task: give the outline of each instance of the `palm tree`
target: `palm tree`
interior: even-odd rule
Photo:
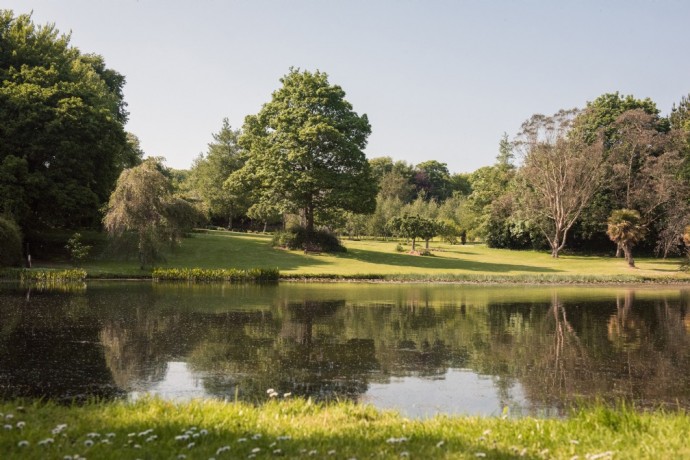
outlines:
[[[608,219],[607,236],[614,242],[622,248],[626,259],[630,267],[635,267],[634,260],[632,256],[632,247],[644,237],[645,229],[640,223],[641,218],[639,212],[631,209],[620,209],[613,211]]]

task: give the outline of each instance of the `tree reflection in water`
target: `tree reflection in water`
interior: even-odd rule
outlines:
[[[198,395],[263,402],[268,388],[318,400],[359,399],[373,383],[383,386],[395,378],[397,391],[405,391],[400,377],[439,381],[457,370],[492,379],[499,404],[529,413],[561,412],[580,400],[625,398],[641,406],[665,404],[690,407],[690,346],[687,290],[661,291],[623,289],[581,290],[550,288],[502,290],[461,286],[216,286],[126,284],[90,285],[85,292],[32,294],[27,301],[24,291],[0,290],[0,388],[4,396],[42,396],[58,399],[117,396],[123,392],[150,391],[165,380],[170,362],[181,362],[199,386]],[[469,395],[476,390],[470,387],[457,390]]]

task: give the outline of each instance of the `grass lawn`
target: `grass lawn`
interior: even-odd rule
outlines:
[[[87,458],[110,459],[204,459],[271,458],[398,459],[402,458],[433,459],[522,458],[537,459],[633,459],[690,458],[690,445],[686,441],[690,426],[690,417],[685,413],[638,413],[626,408],[612,409],[596,408],[581,410],[568,419],[513,419],[469,417],[441,417],[425,420],[410,420],[391,412],[381,412],[367,406],[344,403],[322,406],[302,400],[274,400],[258,406],[209,400],[177,404],[159,400],[146,400],[137,402],[93,403],[80,407],[67,407],[46,403],[0,402],[4,428],[0,437],[0,452],[5,459],[68,459]]]
[[[681,259],[637,258],[637,269],[630,269],[624,260],[597,256],[564,255],[557,259],[551,258],[548,252],[491,249],[483,245],[450,245],[433,241],[431,245],[433,256],[416,256],[395,251],[396,242],[367,240],[357,241],[344,240],[348,252],[340,254],[305,254],[301,251],[288,251],[271,248],[271,236],[219,231],[211,231],[204,233],[196,233],[166,256],[166,260],[156,265],[165,268],[279,268],[281,275],[330,275],[341,276],[382,275],[391,279],[405,280],[409,279],[447,281],[586,282],[590,281],[627,282],[650,280],[690,281],[690,274],[678,270]],[[140,270],[135,260],[129,262],[96,260],[83,264],[90,276],[142,276],[150,272]]]

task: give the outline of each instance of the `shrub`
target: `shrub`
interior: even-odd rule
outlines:
[[[252,281],[276,281],[279,277],[279,270],[276,268],[254,268],[245,270],[232,268],[226,269],[218,269],[184,268],[180,269],[174,268],[169,269],[155,268],[152,273],[153,280],[179,280],[196,282],[213,281],[237,281],[241,282]]]
[[[405,248],[404,247],[401,243],[397,243],[395,250],[398,252],[405,252]]]
[[[81,234],[77,232],[69,239],[65,248],[68,250],[70,258],[75,265],[79,265],[88,255],[93,246],[83,244]]]
[[[281,231],[274,233],[273,240],[273,246],[294,250],[305,249],[309,240],[310,242],[310,247],[325,252],[345,252],[346,248],[341,243],[339,238],[333,233],[325,229],[320,229],[315,231],[311,238],[308,238],[307,231],[304,227],[299,226],[295,226],[286,231]]]
[[[21,264],[22,258],[22,237],[18,225],[12,220],[5,217],[0,217],[0,266],[17,266]]]

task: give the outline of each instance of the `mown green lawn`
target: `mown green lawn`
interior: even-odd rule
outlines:
[[[639,413],[626,408],[610,409],[599,407],[577,411],[568,419],[553,419],[481,417],[441,417],[425,420],[410,420],[391,412],[381,412],[370,407],[345,402],[324,406],[301,400],[278,399],[258,406],[210,400],[178,404],[159,400],[148,400],[136,402],[93,403],[82,406],[67,407],[40,403],[6,402],[0,405],[4,427],[0,436],[0,453],[4,459],[171,459],[306,458],[361,459],[370,458],[393,459],[518,459],[655,459],[690,458],[690,444],[686,441],[690,428],[690,419],[686,413]]]
[[[357,241],[344,240],[348,252],[339,254],[305,254],[301,251],[288,251],[271,248],[271,236],[219,231],[210,231],[205,233],[196,233],[185,240],[156,265],[165,268],[279,268],[282,275],[383,275],[393,279],[472,280],[559,281],[587,281],[597,277],[600,281],[669,280],[690,280],[690,275],[679,270],[681,259],[637,258],[637,269],[630,269],[624,260],[597,256],[564,255],[557,259],[551,258],[548,252],[492,249],[480,244],[450,245],[439,242],[431,242],[432,256],[417,256],[395,251],[396,242],[367,240]],[[137,261],[112,261],[96,259],[83,264],[90,276],[139,276],[149,273],[139,269]]]

